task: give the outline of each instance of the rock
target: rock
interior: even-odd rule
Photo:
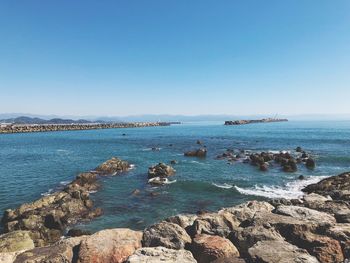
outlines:
[[[12,252],[0,253],[0,262],[3,263],[13,263],[15,260],[18,254],[19,254],[23,251],[19,251],[15,252]]]
[[[194,222],[198,217],[197,215],[191,214],[179,214],[181,215],[176,215],[165,219],[165,221],[177,224],[178,225],[184,229],[185,229],[193,224]]]
[[[34,243],[31,237],[30,236],[30,232],[28,231],[14,231],[9,233],[1,235],[0,238],[0,253],[9,252],[13,252],[31,249],[34,248]]]
[[[350,223],[350,210],[348,209],[344,210],[339,210],[335,212],[335,215],[334,215],[337,222],[338,223]]]
[[[240,224],[240,222],[233,214],[226,211],[220,211],[217,213],[205,213],[201,215],[198,215],[197,219],[195,219],[194,223],[187,229],[189,234],[193,237],[199,234],[220,235],[218,236],[227,237],[232,230]]]
[[[214,236],[203,234],[196,236],[193,240],[190,250],[197,261],[203,263],[209,263],[221,259],[228,259],[232,258],[239,257],[239,253],[237,249],[228,239],[218,236]]]
[[[203,142],[199,140],[198,139],[196,143],[200,145],[204,143]]]
[[[183,249],[179,250],[170,249],[163,247],[144,247],[146,248],[141,248],[135,251],[135,253],[128,258],[127,263],[137,263],[141,262],[154,263],[158,263],[162,262],[167,263],[179,263],[177,262],[186,263],[195,263],[197,262],[189,251]]]
[[[136,189],[132,191],[131,194],[132,195],[139,195],[141,191],[138,189]]]
[[[274,208],[274,206],[273,206],[267,202],[259,201],[249,201],[247,202],[233,207],[225,208],[219,211],[219,213],[222,212],[228,212],[232,214],[237,222],[238,222],[237,226],[244,221],[252,218],[256,215],[254,214],[265,213],[270,213]]]
[[[24,252],[18,255],[14,263],[24,263],[38,262],[42,263],[46,262],[53,263],[67,263],[74,262],[76,255],[77,249],[79,245],[84,238],[85,237],[75,237],[73,238],[65,239],[58,242],[50,246],[44,247],[35,248]]]
[[[249,256],[254,262],[265,263],[293,263],[291,262],[300,263],[318,263],[319,261],[314,257],[308,254],[306,250],[299,248],[284,241],[260,241],[252,247],[248,249]]]
[[[295,151],[300,153],[301,152],[303,151],[301,147],[299,146],[298,146]]]
[[[160,163],[156,165],[148,168],[148,177],[149,179],[157,177],[167,177],[171,176],[175,174],[176,170],[169,165],[167,165],[163,163]]]
[[[187,244],[191,243],[191,239],[184,229],[178,225],[173,223],[163,221],[159,223],[153,225],[145,229],[143,235],[142,242],[143,246],[148,247],[152,247],[163,246],[167,248],[174,249],[184,249]]]
[[[244,228],[240,227],[234,230],[229,234],[229,238],[234,245],[238,248],[242,256],[248,256],[248,249],[256,244],[257,242],[262,241],[272,240],[283,241],[284,239],[274,228],[266,226],[261,226],[253,226]]]
[[[81,242],[77,259],[77,263],[86,263],[90,262],[99,263],[107,262],[116,263],[120,263],[124,262],[127,258],[135,252],[135,250],[141,247],[142,232],[130,230],[130,229],[121,228],[119,229],[113,229],[103,230],[96,233],[88,237]]]
[[[293,229],[289,234],[291,237],[290,242],[299,247],[306,249],[309,253],[317,258],[320,262],[329,263],[337,262],[340,263],[344,261],[344,257],[342,251],[339,241],[336,240],[329,237],[316,234],[306,231],[303,229]]]
[[[304,202],[309,203],[313,203],[317,202],[318,203],[322,203],[322,204],[328,201],[331,201],[332,199],[332,198],[328,196],[326,197],[315,193],[311,193],[311,194],[304,195],[302,199],[303,199]]]
[[[304,180],[305,178],[305,176],[301,175],[299,175],[298,178],[300,180]]]
[[[308,169],[314,169],[316,165],[314,160],[311,158],[309,158],[307,159],[305,164]]]
[[[266,163],[264,163],[259,166],[260,171],[268,171],[268,164]]]
[[[123,172],[127,171],[130,169],[130,165],[127,161],[123,161],[115,157],[112,158],[103,163],[95,169],[96,172],[101,175],[114,175]]]
[[[349,223],[343,224],[337,224],[333,226],[328,229],[327,230],[326,234],[331,237],[340,242],[344,255],[345,258],[350,258],[350,225]]]
[[[207,153],[207,150],[204,148],[202,148],[197,150],[185,152],[184,155],[184,156],[191,157],[199,157],[201,158],[206,157]]]
[[[307,186],[303,189],[304,192],[309,193],[316,193],[322,195],[328,195],[335,199],[341,200],[346,196],[340,195],[339,196],[339,192],[348,191],[350,191],[350,173],[344,173],[339,175],[330,177],[322,180],[319,182],[315,184],[311,184]]]
[[[169,162],[173,165],[178,164],[178,161],[174,160],[172,160]]]
[[[315,222],[320,223],[327,224],[331,225],[336,223],[336,221],[334,217],[326,213],[303,207],[295,206],[288,206],[280,205],[282,206],[279,206],[275,209],[274,213],[282,215],[284,215],[292,217],[296,219],[306,220]]]
[[[70,229],[67,234],[67,236],[72,237],[77,237],[82,236],[89,235],[93,234],[89,231],[80,229]]]

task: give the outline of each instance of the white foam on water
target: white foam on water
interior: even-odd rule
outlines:
[[[135,164],[130,164],[129,167],[130,170],[135,169]]]
[[[226,183],[222,184],[220,184],[213,183],[211,184],[219,188],[228,189],[230,189],[234,186]]]
[[[41,194],[41,196],[48,196],[52,194],[53,193],[53,189],[50,189],[46,192]]]
[[[305,194],[301,190],[305,187],[310,184],[316,183],[323,179],[329,176],[313,176],[303,180],[297,180],[287,183],[283,186],[265,186],[267,185],[260,186],[256,185],[252,188],[241,188],[237,186],[234,186],[236,190],[245,195],[252,195],[265,197],[270,198],[278,198],[293,199],[302,197]]]
[[[64,186],[69,184],[71,182],[69,181],[61,181],[60,184]]]

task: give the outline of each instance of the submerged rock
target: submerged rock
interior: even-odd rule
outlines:
[[[313,160],[315,159],[309,158],[307,159],[305,164],[308,169],[314,169],[316,165],[315,161]]]

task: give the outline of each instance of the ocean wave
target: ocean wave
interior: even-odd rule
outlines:
[[[61,180],[60,185],[63,185],[64,186],[69,184],[71,182],[69,181],[62,181]]]
[[[230,189],[234,186],[226,183],[222,184],[220,184],[213,183],[211,184],[219,188],[228,189]]]
[[[241,188],[237,186],[234,186],[236,190],[242,194],[246,195],[250,195],[259,196],[270,198],[283,198],[290,199],[299,198],[305,194],[301,191],[303,188],[310,184],[316,183],[329,176],[313,176],[303,180],[297,180],[287,183],[283,186],[269,186],[265,185],[261,186],[256,185],[251,188]]]
[[[54,190],[52,189],[50,189],[46,192],[41,194],[41,196],[48,196],[52,194]]]

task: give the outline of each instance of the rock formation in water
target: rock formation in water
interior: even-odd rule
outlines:
[[[86,235],[62,239],[48,246],[40,247],[44,243],[37,242],[30,232],[25,230],[12,231],[0,237],[0,262],[77,262],[81,263],[100,262],[185,262],[198,262],[202,263],[213,262],[269,262],[273,263],[286,262],[311,263],[315,262],[340,263],[350,257],[350,172],[325,179],[316,184],[308,185],[304,190],[306,195],[299,199],[286,200],[280,199],[266,201],[250,201],[236,206],[224,208],[216,212],[205,212],[198,214],[185,214],[173,216],[147,227],[144,231],[135,231],[128,229],[113,229],[103,230],[91,235]],[[87,185],[93,185],[96,180],[89,176]],[[84,185],[84,177],[77,179],[77,183]],[[24,206],[21,212],[27,212]]]

